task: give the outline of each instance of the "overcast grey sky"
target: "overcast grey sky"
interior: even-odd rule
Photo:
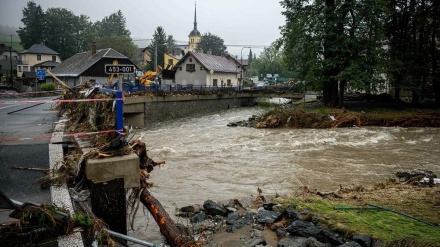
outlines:
[[[225,45],[239,45],[237,46],[228,46],[228,51],[232,54],[240,56],[248,53],[249,49],[241,49],[245,46],[256,46],[252,50],[257,53],[261,52],[263,46],[268,46],[280,36],[279,27],[285,24],[285,17],[281,14],[283,10],[278,0],[197,0],[197,19],[198,29],[202,34],[209,32],[223,38]],[[127,28],[130,30],[132,39],[136,41],[140,40],[151,39],[157,26],[163,27],[167,35],[172,35],[179,43],[188,41],[188,35],[193,28],[194,14],[194,0],[33,0],[45,11],[49,8],[58,7],[65,8],[71,11],[76,15],[84,14],[90,17],[91,22],[104,19],[104,17],[121,10],[126,19]],[[0,25],[18,27],[22,26],[22,11],[29,0],[0,0]],[[145,46],[147,41],[135,43],[141,46]],[[5,36],[9,39],[9,34],[2,34],[2,42]]]

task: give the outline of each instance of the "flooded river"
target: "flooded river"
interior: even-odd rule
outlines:
[[[314,129],[257,129],[242,127],[226,127],[229,122],[244,120],[260,111],[254,108],[239,108],[215,114],[177,120],[173,122],[160,123],[145,131],[144,140],[152,158],[166,160],[166,165],[153,170],[150,181],[156,184],[149,190],[163,205],[170,214],[174,214],[174,208],[195,204],[201,204],[209,198],[215,201],[256,195],[258,187],[262,189],[264,196],[269,197],[276,194],[288,195],[304,185],[312,189],[329,191],[337,189],[341,185],[360,185],[369,186],[393,176],[395,172],[404,169],[427,168],[440,175],[440,129],[430,128],[347,128],[318,130]],[[136,231],[129,234],[157,244],[163,240],[152,217],[146,222],[144,214],[140,210],[135,225]]]

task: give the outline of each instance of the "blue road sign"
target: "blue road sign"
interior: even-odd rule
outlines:
[[[46,76],[46,70],[42,69],[37,69],[36,71],[36,75],[39,76]]]
[[[38,80],[42,81],[45,80],[46,72],[46,70],[41,69],[37,69],[36,71],[36,75],[38,79]]]

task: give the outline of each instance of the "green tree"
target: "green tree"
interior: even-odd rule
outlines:
[[[262,79],[268,74],[278,74],[285,77],[286,73],[282,63],[282,52],[275,48],[274,44],[269,47],[264,48],[259,57],[252,61],[252,70]]]
[[[298,78],[323,91],[323,100],[325,105],[342,106],[344,93],[347,83],[354,89],[363,89],[370,91],[377,88],[377,84],[380,80],[381,69],[386,60],[382,55],[384,51],[384,42],[383,27],[387,17],[385,10],[386,2],[381,0],[368,1],[352,0],[339,1],[331,0],[316,1],[298,0],[285,0],[280,3],[286,9],[283,13],[286,18],[286,24],[282,29],[282,35],[281,44],[284,48],[284,61],[287,67],[296,73]]]
[[[153,38],[149,46],[147,47],[150,52],[151,55],[152,53],[152,62],[148,64],[147,63],[146,69],[149,70],[154,70],[157,68],[154,66],[164,66],[164,55],[168,49],[167,44],[168,39],[165,30],[160,26],[158,26],[155,31]]]
[[[77,43],[78,48],[78,52],[85,51],[90,49],[90,43],[95,41],[97,40],[97,36],[95,31],[93,27],[93,23],[89,20],[89,17],[85,15],[81,15],[79,18],[78,35],[78,45]]]
[[[83,36],[86,24],[87,26],[87,17],[84,16],[80,17],[74,15],[73,12],[63,8],[51,8],[46,11],[44,20],[45,28],[45,39],[44,41],[46,46],[58,52],[59,52],[61,59],[66,59],[84,49],[85,37]]]
[[[173,36],[174,35],[168,35],[166,42],[166,52],[168,53],[175,48],[176,44],[176,42]]]
[[[227,54],[227,49],[225,45],[224,44],[224,40],[219,37],[219,36],[212,34],[208,32],[208,33],[203,34],[200,42],[198,45],[197,49],[199,49],[205,52],[211,50],[211,54],[214,55],[219,56],[223,56]]]
[[[111,34],[104,37],[98,38],[96,41],[96,48],[98,49],[102,49],[111,48],[119,52],[128,57],[132,57],[137,48],[137,47],[132,41],[130,37],[123,35],[122,35]]]
[[[17,32],[21,40],[20,44],[22,45],[24,49],[29,49],[32,45],[43,42],[45,34],[44,32],[45,28],[44,21],[44,13],[40,5],[36,5],[33,1],[27,2],[27,7],[24,8],[22,12],[24,17],[20,20],[23,22],[24,27],[20,27]]]
[[[110,14],[110,15],[105,17],[100,21],[95,22],[92,27],[94,31],[91,32],[91,36],[95,35],[96,45],[97,49],[102,49],[111,48],[119,52],[128,57],[132,57],[137,47],[133,42],[130,36],[130,31],[126,27],[126,20],[121,11],[119,10],[118,12]]]
[[[122,13],[121,10],[117,10],[119,11],[103,18],[101,21],[97,21],[94,25],[95,30],[98,37],[104,37],[112,35],[117,35],[130,36],[130,32],[126,27],[126,19]]]
[[[392,0],[389,5],[390,16],[387,28],[387,35],[389,42],[389,54],[390,58],[389,71],[389,76],[391,84],[395,89],[395,94],[396,98],[400,98],[400,91],[406,89],[412,90],[412,103],[416,105],[426,94],[435,93],[436,104],[440,105],[440,72],[438,66],[438,62],[439,40],[438,42],[440,4],[438,1],[422,0],[402,1],[404,0]]]

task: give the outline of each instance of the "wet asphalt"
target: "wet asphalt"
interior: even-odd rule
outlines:
[[[21,202],[51,203],[50,189],[41,189],[37,180],[44,176],[44,172],[38,171],[12,169],[13,166],[17,167],[49,169],[49,145],[50,139],[45,137],[50,137],[53,128],[58,120],[57,112],[51,109],[52,103],[36,104],[24,104],[20,103],[12,104],[9,101],[43,100],[51,100],[55,97],[49,97],[45,98],[0,98],[0,189],[5,195],[14,200]],[[0,209],[0,222],[4,222],[6,211]],[[42,139],[23,140],[23,138],[42,138]]]

